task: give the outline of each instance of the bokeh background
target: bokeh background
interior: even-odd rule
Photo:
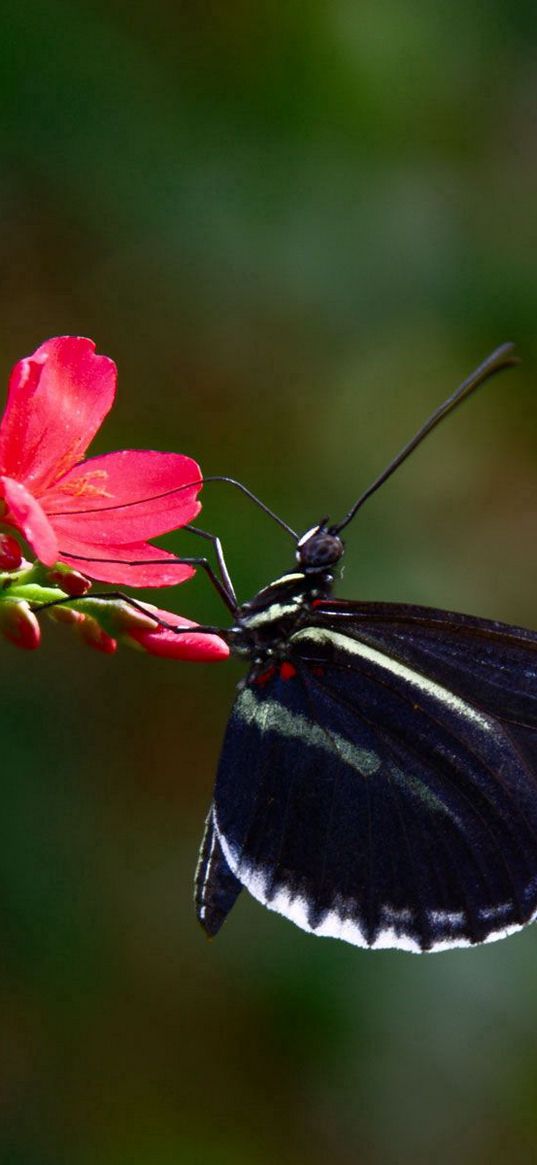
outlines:
[[[0,7],[0,365],[4,381],[12,363],[54,333],[87,333],[120,364],[120,399],[94,448],[151,447],[189,452],[210,473],[229,473],[250,485],[297,528],[340,514],[443,397],[499,342],[514,339],[524,360],[521,369],[495,380],[428,442],[371,503],[352,527],[340,595],[424,602],[537,626],[537,214],[537,15],[530,0],[428,4],[423,0],[298,0],[218,3],[210,0],[29,0]],[[191,882],[223,729],[240,667],[173,664],[123,650],[113,659],[80,647],[69,630],[49,624],[42,649],[30,657],[4,644],[1,695],[0,954],[0,1159],[3,1165],[400,1165],[410,1162],[533,1163],[537,1155],[537,933],[534,929],[492,947],[419,958],[399,953],[368,953],[309,937],[244,896],[216,942],[208,944],[193,918]],[[225,485],[205,490],[204,525],[222,535],[238,591],[244,598],[291,564],[286,536]],[[202,576],[164,596],[165,604],[202,621],[227,619]],[[194,540],[184,532],[162,543],[195,554]]]

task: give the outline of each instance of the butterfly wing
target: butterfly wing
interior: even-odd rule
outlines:
[[[194,883],[194,900],[197,917],[209,937],[213,937],[217,934],[240,893],[242,886],[229,867],[223,853],[214,822],[214,807],[211,806],[206,822],[205,830],[201,845]]]
[[[256,681],[254,671],[237,698],[225,738],[215,791],[214,826],[229,871],[257,898],[313,933],[343,938],[360,946],[432,950],[501,938],[531,920],[537,911],[537,634],[517,628],[418,607],[324,602],[313,604],[310,623],[288,639],[286,664]]]

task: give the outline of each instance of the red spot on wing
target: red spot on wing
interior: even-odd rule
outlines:
[[[253,681],[257,686],[262,686],[269,682],[273,677],[276,671],[275,665],[271,665],[264,671],[257,675]]]
[[[290,662],[284,661],[280,667],[280,675],[281,679],[286,680],[296,677],[296,668]]]

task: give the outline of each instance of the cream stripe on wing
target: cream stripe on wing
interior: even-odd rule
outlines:
[[[362,776],[367,776],[376,772],[380,767],[381,759],[376,753],[356,746],[341,734],[330,730],[329,734],[318,724],[299,713],[294,712],[276,700],[264,695],[258,699],[252,688],[245,688],[238,697],[235,708],[235,714],[246,724],[259,726],[260,710],[264,712],[264,728],[283,737],[292,737],[312,746],[319,748],[332,755],[335,747],[344,761]]]
[[[357,656],[375,664],[440,702],[466,719],[475,723],[488,732],[494,732],[496,727],[494,722],[451,691],[421,673],[414,670],[390,656],[379,651],[360,641],[343,634],[322,628],[310,627],[291,636],[291,644],[310,642],[315,645],[331,644],[351,656]]]

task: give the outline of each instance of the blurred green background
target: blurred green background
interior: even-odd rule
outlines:
[[[120,399],[93,450],[134,446],[182,450],[198,458],[207,473],[229,473],[248,484],[295,526],[304,530],[328,511],[336,519],[439,401],[499,342],[517,341],[523,368],[494,381],[428,442],[369,505],[351,530],[341,595],[422,602],[537,626],[535,514],[537,507],[537,14],[529,0],[434,4],[393,0],[250,2],[28,0],[0,10],[0,326],[2,374],[50,334],[85,333],[120,364]],[[3,644],[0,1007],[1,1165],[403,1165],[409,1162],[535,1162],[537,1154],[537,935],[535,928],[496,946],[419,958],[401,953],[368,953],[306,935],[244,896],[217,941],[209,945],[194,920],[190,883],[238,666],[170,664],[123,649],[114,659],[81,648],[67,629],[47,624],[42,650],[30,657]],[[203,524],[222,536],[239,594],[244,598],[291,564],[287,538],[227,486],[205,490]],[[202,575],[183,587],[151,596],[199,620],[226,620]],[[194,554],[194,540],[183,532],[162,544]]]

